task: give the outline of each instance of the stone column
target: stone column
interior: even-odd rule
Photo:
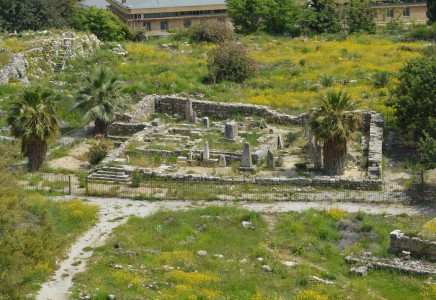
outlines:
[[[235,141],[237,137],[238,133],[238,127],[236,122],[230,122],[225,124],[225,138],[226,140]]]
[[[185,107],[185,120],[189,122],[192,122],[194,113],[193,112],[192,103],[191,99],[188,98]]]
[[[282,149],[284,148],[282,136],[279,134],[277,137],[277,147],[278,149]]]
[[[221,154],[220,156],[219,154],[219,166],[222,167],[226,167],[226,160],[225,155]]]
[[[245,141],[244,145],[241,162],[240,168],[239,169],[243,171],[251,171],[256,169],[256,166],[253,165],[252,160],[251,150],[250,143],[246,142]]]
[[[305,129],[305,135],[308,141],[308,156],[310,161],[314,166],[316,168],[322,168],[322,151],[321,147],[313,135],[310,126],[306,126]]]
[[[210,126],[209,118],[207,117],[203,117],[202,120],[202,124],[204,128],[209,128]]]
[[[203,157],[203,161],[209,161],[210,159],[210,152],[208,142],[206,141],[204,145]]]
[[[267,153],[266,162],[267,160],[267,168],[270,169],[274,169],[275,165],[274,164],[274,156],[273,152],[269,149]]]

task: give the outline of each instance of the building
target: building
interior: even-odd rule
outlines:
[[[166,31],[169,29],[184,27],[189,27],[194,24],[197,24],[203,21],[209,20],[221,22],[231,22],[227,14],[225,0],[106,0],[109,4],[108,8],[133,30],[144,29],[151,31]]]
[[[151,31],[166,31],[173,28],[188,27],[206,20],[210,20],[230,23],[231,21],[227,14],[225,0],[105,0],[109,3],[108,8],[133,30],[144,29]],[[423,23],[427,21],[426,13],[427,9],[427,4],[426,0],[384,0],[376,1],[372,0],[372,7],[376,12],[376,24],[383,25],[387,23],[391,20],[397,20],[403,22],[404,24]],[[338,4],[346,4],[348,0],[334,0]],[[307,3],[307,0],[296,0],[302,4]]]
[[[376,24],[383,25],[387,23],[392,20],[400,21],[407,25],[414,24],[423,24],[427,22],[427,18],[426,14],[427,10],[427,0],[404,0],[400,1],[394,0],[384,0],[380,1],[373,1],[372,7],[376,13]]]

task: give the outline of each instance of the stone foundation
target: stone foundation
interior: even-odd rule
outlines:
[[[436,261],[436,242],[425,240],[420,239],[416,237],[409,237],[407,236],[399,230],[395,230],[390,233],[390,245],[389,252],[397,254],[403,251],[409,252],[413,255],[419,256],[423,256],[429,259],[429,260]]]

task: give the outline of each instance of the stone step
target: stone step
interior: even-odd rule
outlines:
[[[90,175],[88,176],[94,177],[96,176],[109,178],[124,179],[129,178],[129,175],[125,174],[117,174],[106,172],[107,173],[101,172],[97,172]]]
[[[120,167],[112,166],[103,166],[98,170],[104,171],[119,172],[123,172],[123,173],[125,172],[124,168]]]
[[[110,174],[123,175],[127,175],[124,171],[110,170],[100,169],[98,170],[97,170],[93,173],[106,174]]]
[[[95,175],[93,176],[91,175],[87,177],[89,178],[87,179],[92,180],[107,181],[107,182],[111,181],[116,182],[126,182],[130,181],[130,179],[129,177],[123,178],[112,177],[101,175]]]

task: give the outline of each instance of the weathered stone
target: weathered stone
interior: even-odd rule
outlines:
[[[296,262],[288,261],[282,261],[281,263],[286,266],[291,268],[295,268],[298,264]]]
[[[156,118],[152,120],[151,123],[152,126],[159,126],[160,124],[160,118]]]
[[[210,152],[208,143],[207,141],[204,143],[204,147],[202,159],[204,161],[209,161],[210,157]]]
[[[247,221],[242,221],[242,224],[243,228],[248,229],[254,229],[254,227],[252,223],[253,222]]]
[[[207,255],[207,251],[203,250],[199,250],[198,252],[197,250],[197,255],[200,257],[206,257]]]
[[[366,266],[363,266],[359,267],[354,267],[350,269],[350,273],[353,274],[362,276],[367,274],[368,270],[368,267]]]
[[[274,153],[270,150],[268,150],[267,157],[267,168],[272,169],[274,169],[275,165],[274,164]]]
[[[219,166],[222,167],[226,167],[227,165],[226,159],[225,155],[221,154],[220,156],[219,154]]]
[[[277,148],[280,149],[284,148],[282,136],[280,135],[278,135],[277,138]]]
[[[192,101],[188,98],[185,105],[185,120],[189,122],[192,122],[193,116],[193,114]]]
[[[197,122],[197,114],[194,110],[192,118],[192,121],[195,125]]]
[[[210,126],[210,122],[208,117],[203,117],[202,120],[202,126],[205,128],[209,128]]]
[[[262,265],[261,267],[263,271],[267,272],[271,272],[273,271],[273,267],[272,267],[268,265]]]
[[[283,160],[283,156],[280,154],[279,153],[276,163],[278,167],[283,167],[284,162]]]
[[[238,135],[238,127],[236,122],[230,122],[225,124],[225,139],[228,140],[235,141]]]
[[[244,146],[241,160],[241,164],[239,169],[243,171],[251,171],[256,169],[256,166],[253,165],[252,160],[251,150],[250,143],[246,142],[245,141]]]

